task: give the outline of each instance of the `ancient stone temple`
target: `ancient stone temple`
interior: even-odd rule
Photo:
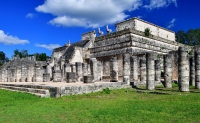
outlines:
[[[182,79],[187,78],[187,82],[189,75],[183,77],[177,74],[183,69],[178,66],[179,59],[187,60],[187,59],[179,55],[178,51],[179,47],[184,47],[185,51],[189,51],[196,50],[192,47],[175,42],[175,33],[167,29],[137,18],[132,18],[116,24],[116,32],[112,32],[107,25],[106,28],[107,33],[103,33],[100,28],[98,30],[99,36],[97,36],[95,30],[82,34],[82,40],[72,44],[68,43],[61,47],[54,49],[51,58],[46,62],[37,62],[34,57],[30,57],[21,59],[17,57],[5,64],[0,69],[0,82],[48,82],[48,81],[55,82],[62,82],[71,83],[78,82],[93,83],[98,81],[113,82],[123,82],[126,84],[133,82],[137,85],[143,84],[147,86],[147,89],[153,90],[158,82],[159,84],[161,80],[161,72],[163,75],[164,83],[165,87],[170,88],[172,80],[178,80],[178,77]],[[199,52],[196,51],[195,59],[193,61],[193,69],[198,70],[198,66],[195,67],[194,63],[197,63]],[[184,83],[181,79],[180,84],[181,88],[188,88],[188,83]],[[199,82],[198,77],[195,82],[192,82],[197,84],[196,88],[199,88]],[[188,62],[180,61],[186,66],[190,66]],[[196,72],[196,78],[200,74]],[[147,35],[146,32],[148,27],[149,31]]]

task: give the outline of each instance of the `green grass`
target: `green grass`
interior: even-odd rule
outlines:
[[[172,89],[164,89],[163,87],[159,87],[154,91],[147,91],[142,88],[138,89],[129,89],[113,90],[108,94],[104,91],[95,93],[72,96],[67,96],[55,99],[56,98],[39,98],[33,95],[23,93],[6,91],[7,90],[0,90],[0,123],[25,122],[67,122],[92,122],[90,123],[99,122],[103,123],[108,122],[120,123],[129,122],[148,122],[157,123],[168,122],[178,123],[189,122],[194,123],[200,122],[200,91],[192,89],[192,92],[182,93],[178,91],[177,86]]]

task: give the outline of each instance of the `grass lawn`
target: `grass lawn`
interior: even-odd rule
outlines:
[[[176,86],[171,89],[164,89],[163,87],[159,87],[154,91],[152,92],[141,89],[130,89],[112,90],[110,94],[106,94],[105,91],[94,93],[81,95],[71,96],[67,96],[55,99],[56,98],[39,98],[33,95],[27,94],[26,93],[12,92],[4,90],[0,90],[0,123],[23,122],[71,122],[92,122],[90,123],[99,122],[112,122],[116,123],[120,122],[124,123],[133,122],[142,122],[160,123],[164,122],[183,123],[183,122],[187,123],[189,122],[194,123],[200,122],[200,91],[196,90],[191,92],[182,93],[178,91]]]

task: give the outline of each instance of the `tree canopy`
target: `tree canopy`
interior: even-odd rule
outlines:
[[[4,63],[8,61],[10,60],[8,59],[3,51],[0,51],[0,66]]]
[[[182,30],[178,31],[176,34],[176,41],[180,43],[186,44],[192,46],[196,45],[200,45],[200,28],[196,29],[190,29],[186,32]]]
[[[20,51],[17,49],[15,50],[14,51],[14,55],[15,57],[18,56],[21,58],[24,58],[30,56],[36,56],[36,60],[39,61],[47,61],[45,60],[49,57],[45,54],[47,53],[38,53],[32,54],[28,54],[28,50],[24,50],[24,49]]]

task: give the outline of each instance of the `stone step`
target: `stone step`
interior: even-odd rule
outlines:
[[[28,88],[23,87],[9,86],[4,85],[0,85],[0,87],[1,89],[10,90],[22,92],[24,92],[28,93],[33,94],[39,97],[50,97],[50,95],[49,90],[43,89]]]

